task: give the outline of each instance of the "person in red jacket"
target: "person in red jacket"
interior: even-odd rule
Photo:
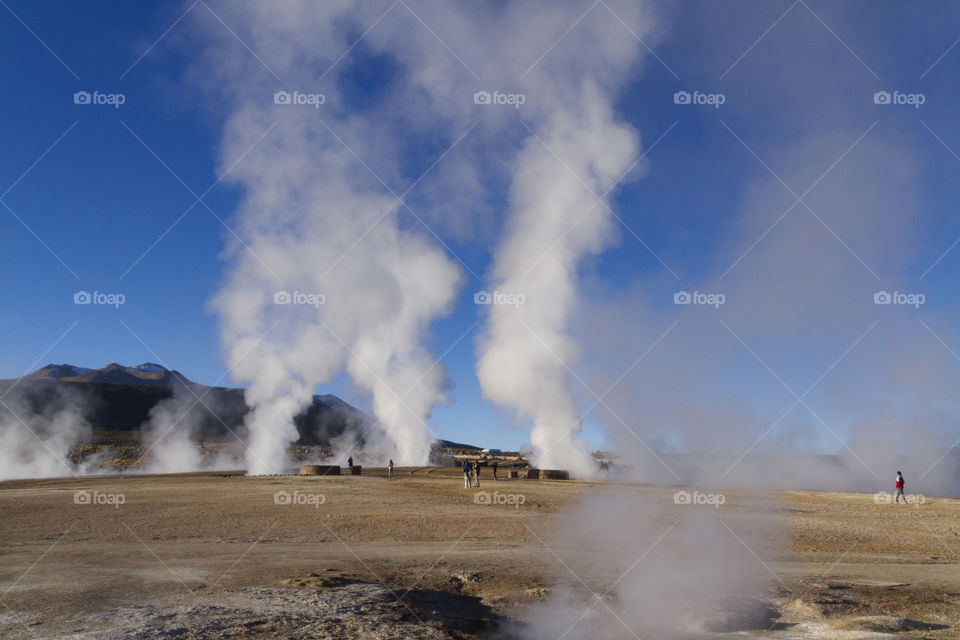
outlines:
[[[907,501],[906,497],[904,494],[904,490],[905,482],[901,472],[897,471],[896,485],[897,493],[895,498],[895,502],[899,502],[899,497],[904,497],[904,502],[906,505]]]

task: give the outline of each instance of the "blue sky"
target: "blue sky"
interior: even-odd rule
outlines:
[[[960,249],[948,251],[959,235],[960,136],[957,125],[960,9],[932,4],[878,11],[874,2],[812,2],[690,3],[662,6],[654,52],[633,68],[614,99],[617,116],[638,131],[648,155],[642,172],[617,190],[611,204],[621,220],[618,243],[579,266],[583,300],[576,323],[583,354],[576,376],[601,391],[675,320],[698,327],[704,311],[673,305],[676,290],[756,292],[749,305],[752,319],[763,315],[765,278],[737,282],[741,273],[771,271],[763,249],[790,245],[791,220],[825,232],[822,248],[841,269],[831,281],[850,279],[874,314],[868,298],[874,290],[921,291],[927,300],[920,310],[898,316],[927,348],[935,332],[940,367],[955,372],[956,294]],[[0,260],[5,302],[0,308],[0,377],[13,377],[52,361],[86,366],[161,361],[201,383],[231,384],[210,299],[225,279],[223,253],[243,190],[228,179],[217,185],[219,146],[225,111],[188,80],[195,60],[189,24],[205,7],[188,4],[63,3],[5,0],[0,10],[1,82],[7,89],[0,130]],[[476,333],[469,328],[484,317],[473,303],[473,293],[484,288],[506,201],[503,181],[491,176],[485,206],[466,235],[439,230],[450,251],[469,268],[455,309],[434,323],[428,349],[446,363],[453,403],[435,410],[430,423],[445,438],[507,448],[520,447],[527,433],[511,427],[512,413],[483,400],[474,370]],[[725,316],[727,325],[760,355],[725,345],[707,367],[716,383],[696,390],[699,399],[739,397],[765,418],[778,414],[785,400],[759,359],[795,388],[805,389],[860,335],[862,328],[806,335],[772,317],[747,328],[738,323],[742,309]],[[349,53],[337,89],[357,109],[388,97],[397,73],[391,60],[360,46]],[[441,154],[450,140],[426,136],[410,141],[409,164],[392,188],[402,190]],[[845,209],[847,189],[874,194],[900,212],[832,219],[829,212]],[[638,338],[620,354],[597,333],[599,308],[621,320],[616,330]],[[761,235],[794,200],[780,179],[798,194],[830,169],[808,199],[823,221],[799,207],[761,239]],[[79,290],[124,294],[122,307],[74,305],[73,294]],[[332,392],[365,409],[370,401],[342,375],[318,393]],[[920,106],[874,104],[877,90],[924,95]],[[77,91],[123,94],[122,106],[74,104]],[[725,96],[722,106],[675,104],[678,90]],[[600,409],[586,418],[591,447],[609,446]],[[858,420],[857,412],[824,408],[822,415],[841,432]],[[904,248],[892,260],[889,239],[874,242],[877,228],[894,229]],[[836,372],[851,383],[872,370],[866,362]],[[875,351],[903,344],[901,333],[881,334]],[[570,381],[582,408],[594,400],[575,378]],[[783,282],[811,282],[803,274],[786,269]],[[829,408],[843,384],[818,398]],[[909,175],[904,184],[890,187],[890,175]],[[521,134],[522,107],[509,130]],[[652,436],[669,445],[672,439],[651,427]],[[726,277],[719,277],[746,251],[746,256]],[[850,207],[869,212],[870,199]]]

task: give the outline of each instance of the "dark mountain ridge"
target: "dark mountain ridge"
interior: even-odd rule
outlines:
[[[195,440],[234,442],[237,436],[245,439],[247,430],[242,420],[249,411],[244,395],[244,389],[204,385],[194,382],[179,372],[148,361],[132,367],[112,363],[98,369],[79,367],[69,364],[50,364],[19,378],[0,380],[0,396],[7,396],[7,403],[20,405],[24,410],[39,414],[48,413],[52,407],[61,408],[67,406],[74,408],[91,424],[93,443],[140,440],[141,430],[147,426],[155,410],[168,409],[173,421],[179,421],[190,427],[192,436]],[[377,429],[374,418],[332,394],[313,395],[313,402],[294,419],[300,437],[296,445],[329,447],[332,440],[350,429],[360,435]],[[438,446],[473,449],[477,447],[440,440]]]
[[[139,439],[141,429],[147,426],[153,410],[165,401],[174,421],[179,420],[189,426],[195,440],[235,441],[234,433],[244,438],[246,429],[242,421],[249,409],[244,399],[244,389],[206,386],[192,381],[179,372],[153,363],[145,363],[132,367],[112,363],[97,370],[66,364],[51,364],[19,378],[0,380],[0,394],[8,394],[27,410],[41,414],[51,407],[72,406],[91,424],[94,442]],[[376,422],[369,415],[332,394],[314,395],[312,404],[294,419],[301,439],[296,444],[328,446],[333,438],[352,428],[362,433]]]

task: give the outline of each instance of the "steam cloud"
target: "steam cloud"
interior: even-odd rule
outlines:
[[[768,556],[778,534],[773,515],[761,505],[754,506],[750,516],[737,512],[728,501],[722,508],[686,504],[672,505],[670,493],[621,489],[590,491],[564,514],[564,527],[553,536],[536,538],[557,555],[547,599],[534,605],[516,629],[515,636],[539,640],[624,637],[686,638],[731,633],[771,626],[765,602],[771,577],[757,557]]]
[[[956,496],[960,472],[956,426],[958,373],[954,353],[960,340],[947,300],[931,304],[936,278],[950,272],[943,263],[922,277],[941,252],[929,229],[937,228],[925,202],[925,182],[941,156],[927,157],[923,141],[912,134],[913,121],[879,120],[869,100],[874,79],[861,65],[837,66],[830,33],[800,20],[787,20],[760,56],[751,54],[723,80],[726,98],[716,146],[683,156],[693,177],[729,162],[746,161],[745,179],[727,203],[694,220],[722,236],[693,266],[669,251],[660,255],[679,272],[678,279],[660,269],[641,275],[616,290],[588,296],[572,331],[592,358],[578,373],[598,392],[610,389],[596,415],[605,425],[609,447],[637,481],[715,486],[850,491],[892,491],[896,469],[905,472],[910,493]],[[743,50],[738,38],[712,38],[720,25],[741,30],[739,37],[764,31],[766,17],[751,18],[747,2],[684,14],[683,39],[675,46],[689,82],[707,82],[724,71],[717,59],[733,61]],[[727,302],[719,307],[670,304],[676,290],[723,293]],[[923,307],[873,304],[878,290],[929,293]],[[841,32],[856,30],[870,15],[837,11],[823,18]],[[857,46],[863,60],[883,59],[887,44],[868,38]],[[778,136],[759,135],[744,123],[756,113],[767,113],[766,131],[778,131]],[[797,40],[816,41],[802,61],[793,56]],[[622,380],[617,378],[646,350],[650,351]],[[679,229],[675,248],[690,239]],[[691,44],[710,41],[706,54]],[[822,92],[832,82],[843,91]]]
[[[270,101],[275,78],[268,77],[253,90],[231,96],[223,141],[223,171],[240,156],[244,159],[230,170],[230,178],[246,189],[236,222],[244,246],[231,247],[229,276],[214,300],[234,377],[249,383],[247,401],[253,409],[246,420],[250,436],[247,463],[250,473],[278,473],[287,469],[287,446],[298,437],[292,419],[311,399],[314,387],[346,371],[357,385],[371,393],[373,411],[392,446],[374,445],[403,465],[426,464],[433,439],[425,422],[435,404],[446,401],[444,369],[420,343],[432,320],[448,312],[462,276],[455,262],[417,232],[401,228],[401,202],[378,177],[400,172],[387,154],[399,134],[376,124],[382,112],[364,113],[331,93],[320,116],[312,109]],[[257,3],[224,8],[248,36],[261,45],[264,58],[294,86],[313,87],[315,70],[329,67],[349,44],[334,24],[335,20],[362,21],[364,11],[343,14],[308,3],[287,3],[262,16]],[[228,74],[229,88],[249,87],[249,69],[241,65]],[[292,304],[274,304],[277,291],[292,292]],[[299,294],[314,296],[315,304],[297,304]],[[284,57],[288,42],[294,42],[298,56]],[[318,45],[311,28],[331,37]],[[346,68],[332,70],[331,81]],[[378,128],[383,137],[370,136]]]
[[[422,230],[406,228],[400,214],[413,213],[417,222],[465,236],[484,207],[480,181],[511,154],[511,216],[492,273],[494,283],[526,295],[528,302],[515,315],[494,307],[478,370],[486,395],[534,420],[532,439],[544,463],[586,474],[592,467],[583,445],[575,440],[578,413],[565,380],[566,368],[556,357],[575,362],[577,349],[565,331],[574,305],[578,263],[586,254],[599,252],[613,237],[605,202],[593,206],[637,160],[637,134],[613,117],[610,95],[638,59],[638,34],[650,36],[652,20],[637,3],[614,3],[582,17],[577,29],[551,48],[551,42],[583,9],[576,3],[509,3],[503,7],[461,6],[429,1],[395,5],[362,2],[320,6],[306,2],[285,2],[267,12],[254,1],[216,7],[261,57],[262,63],[224,37],[222,26],[212,21],[204,33],[211,73],[216,69],[231,114],[224,129],[221,167],[246,190],[235,225],[243,242],[229,248],[230,272],[214,303],[234,377],[249,383],[250,471],[257,473],[283,469],[287,444],[295,438],[291,419],[316,386],[344,372],[373,396],[373,411],[389,438],[398,464],[424,464],[431,442],[425,423],[433,406],[446,400],[444,375],[421,344],[432,321],[448,312],[463,279],[460,269]],[[358,104],[341,90],[350,77],[349,63],[338,60],[360,32],[366,35],[351,55],[371,57],[393,73],[377,104]],[[525,90],[526,133],[516,142],[517,120],[492,104],[478,121],[470,107],[480,78],[492,88]],[[277,106],[268,100],[277,84],[265,64],[294,89],[319,92],[318,73],[325,79],[324,108]],[[439,138],[438,152],[422,162],[426,173],[414,181],[417,215],[389,184],[411,184],[402,167],[426,140]],[[271,294],[279,289],[326,296],[320,307],[272,305]],[[455,57],[419,19],[425,14],[458,49]],[[537,401],[526,399],[533,380],[541,380]],[[575,227],[554,248],[550,244],[568,225]],[[528,263],[532,253],[544,255],[536,265]],[[533,35],[525,25],[543,25]]]
[[[10,387],[2,393],[4,406],[0,407],[0,480],[23,478],[59,477],[85,473],[92,461],[82,464],[77,464],[70,460],[70,448],[89,439],[91,429],[81,409],[89,405],[87,400],[67,390],[58,388],[44,388],[38,393],[22,388]]]
[[[611,217],[595,194],[605,194],[635,161],[637,146],[633,129],[616,123],[609,106],[598,90],[588,86],[581,104],[567,105],[549,118],[540,139],[528,139],[517,161],[511,200],[512,216],[506,238],[498,252],[493,269],[497,290],[521,293],[527,298],[522,306],[492,304],[489,316],[489,336],[482,349],[476,370],[487,396],[495,402],[511,406],[534,420],[530,438],[535,451],[535,463],[546,468],[566,468],[581,476],[592,475],[595,466],[583,443],[572,436],[581,429],[578,410],[569,388],[567,368],[577,361],[577,345],[566,332],[576,296],[577,261],[586,254],[599,252],[611,236]]]
[[[236,469],[241,464],[232,452],[222,451],[213,456],[205,457],[202,452],[200,442],[208,432],[221,433],[223,438],[229,434],[228,428],[236,437],[240,425],[232,425],[221,422],[235,412],[218,399],[218,394],[200,395],[205,393],[202,389],[193,393],[184,386],[174,385],[172,397],[162,400],[151,408],[149,418],[140,428],[144,448],[144,473],[176,473],[203,470]]]

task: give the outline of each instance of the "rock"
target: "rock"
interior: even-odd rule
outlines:
[[[482,581],[482,577],[478,574],[474,573],[465,573],[459,572],[451,575],[451,582],[458,582],[462,584],[473,583]]]

